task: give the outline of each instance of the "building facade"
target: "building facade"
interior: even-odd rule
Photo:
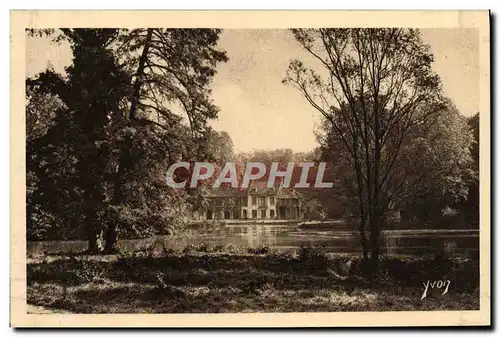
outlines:
[[[286,189],[278,187],[269,188],[256,186],[255,185],[245,190],[229,189],[212,189],[208,193],[206,206],[194,212],[193,217],[196,220],[241,220],[258,219],[293,220],[302,218],[300,195],[294,189]]]

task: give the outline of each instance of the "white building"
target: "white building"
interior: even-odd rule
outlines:
[[[207,198],[207,205],[193,214],[194,219],[199,220],[213,220],[217,219],[221,220],[236,219],[240,220],[253,219],[300,219],[302,215],[300,195],[294,189],[286,189],[279,187],[268,188],[263,184],[256,182],[249,188],[245,190],[231,189],[211,189]]]

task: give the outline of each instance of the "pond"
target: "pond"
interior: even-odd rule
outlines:
[[[119,248],[126,251],[143,249],[159,242],[163,242],[167,248],[182,249],[188,245],[197,245],[203,243],[211,245],[219,245],[232,244],[238,246],[250,247],[269,246],[281,251],[294,250],[306,245],[319,246],[324,246],[327,251],[339,253],[361,253],[361,246],[355,232],[347,229],[329,226],[300,226],[296,223],[264,224],[259,223],[229,224],[202,223],[189,226],[182,233],[171,236],[160,236],[152,238],[119,241]],[[477,254],[479,245],[479,230],[447,230],[432,229],[428,230],[397,230],[383,231],[382,253],[394,255],[420,255],[441,249],[451,254],[461,255],[473,253]],[[40,241],[38,242],[28,242],[28,254],[34,255],[44,253],[73,252],[86,250],[86,241]]]

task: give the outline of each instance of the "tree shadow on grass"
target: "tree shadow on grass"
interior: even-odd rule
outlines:
[[[175,255],[157,258],[145,257],[129,257],[111,261],[69,259],[28,265],[28,298],[33,303],[78,312],[242,312],[249,311],[272,312],[341,311],[376,310],[390,310],[394,308],[435,308],[445,305],[442,299],[430,299],[425,302],[418,302],[421,294],[420,279],[425,276],[432,276],[434,272],[429,266],[434,266],[434,261],[414,262],[389,261],[385,262],[390,277],[396,277],[388,283],[371,282],[355,277],[340,278],[330,274],[322,259],[318,265],[312,260],[303,261],[282,256],[232,255]],[[469,275],[477,269],[474,264],[465,264],[463,268],[453,264],[452,269],[456,281],[462,280],[460,288],[449,288],[459,295],[461,289],[473,289],[477,278]],[[477,301],[472,297],[463,296],[454,298],[449,308],[473,307]],[[426,268],[433,273],[425,273]],[[465,281],[470,285],[464,288]],[[413,282],[409,288],[407,282]]]

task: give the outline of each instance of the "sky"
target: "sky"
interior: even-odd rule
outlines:
[[[211,122],[215,130],[228,132],[232,139],[236,152],[264,149],[290,148],[295,151],[309,151],[318,146],[313,132],[319,120],[319,113],[310,106],[296,89],[281,83],[289,63],[294,58],[302,59],[306,62],[311,59],[301,48],[288,31],[276,29],[227,29],[220,35],[219,48],[227,51],[229,62],[219,65],[212,84],[213,100],[220,109],[218,120]],[[479,111],[479,35],[476,29],[422,29],[422,40],[430,45],[435,59],[433,66],[435,72],[441,77],[444,93],[452,100],[463,115],[469,116]],[[27,37],[26,52],[26,75],[31,76],[45,69],[49,63],[58,71],[63,71],[64,66],[70,64],[71,54],[68,45],[55,45],[44,39]]]

